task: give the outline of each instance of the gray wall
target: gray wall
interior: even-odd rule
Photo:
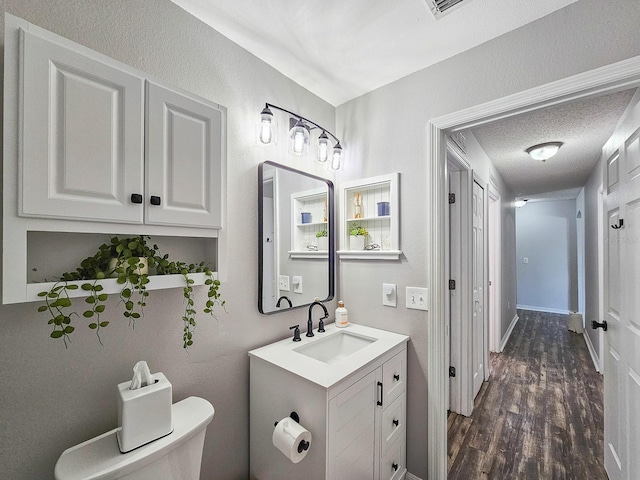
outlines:
[[[422,70],[342,105],[337,110],[338,135],[345,140],[346,157],[340,179],[348,180],[401,171],[401,260],[396,262],[361,262],[344,260],[340,261],[339,292],[349,306],[350,320],[411,335],[408,368],[408,466],[410,472],[424,479],[427,475],[427,404],[429,396],[426,385],[426,366],[429,341],[425,325],[432,320],[429,313],[405,309],[405,286],[427,286],[432,260],[426,252],[426,238],[432,234],[429,227],[430,166],[425,163],[429,146],[427,139],[428,120],[440,116],[640,54],[640,31],[637,27],[640,15],[636,2],[617,0],[603,10],[598,0],[582,0],[557,12],[443,62]],[[381,285],[386,282],[397,283],[399,291],[397,308],[382,307],[380,299]],[[514,252],[515,222],[506,211],[504,246]],[[504,281],[515,278],[515,269],[503,272]],[[515,305],[510,304],[512,314],[503,314],[503,322],[515,315]]]
[[[577,311],[578,302],[576,207],[576,199],[550,201],[530,202],[516,211],[516,235],[517,299],[518,307],[544,311],[559,312]],[[528,258],[528,263],[524,264],[524,258]]]
[[[181,348],[183,299],[180,289],[151,292],[144,317],[133,331],[116,311],[114,300],[107,308],[107,320],[112,322],[102,335],[104,346],[99,345],[93,332],[79,323],[70,349],[49,338],[50,329],[43,314],[36,313],[37,304],[0,306],[0,472],[0,477],[15,480],[53,478],[53,466],[63,450],[117,426],[116,384],[130,379],[135,362],[144,358],[153,371],[162,371],[172,383],[175,402],[193,394],[208,399],[217,410],[206,439],[201,478],[247,480],[249,471],[248,350],[288,336],[290,324],[303,323],[305,312],[299,310],[268,317],[257,312],[257,164],[269,159],[295,167],[300,164],[299,158],[287,155],[285,141],[273,149],[256,146],[253,128],[266,101],[300,112],[333,130],[335,109],[167,0],[63,0],[3,0],[1,9],[137,68],[178,87],[228,107],[228,214],[227,223],[229,271],[222,289],[229,314],[221,313],[218,321],[199,316],[195,344],[188,354]],[[310,173],[325,176],[310,160],[306,166]],[[285,118],[278,123],[285,129]]]
[[[427,479],[427,401],[426,374],[428,313],[404,309],[404,287],[426,285],[431,261],[425,250],[425,237],[431,234],[427,225],[430,210],[426,131],[428,119],[640,54],[640,12],[635,1],[613,0],[603,10],[599,0],[584,0],[462,54],[404,78],[334,109],[223,37],[192,18],[168,1],[38,0],[2,0],[2,9],[227,107],[229,116],[228,183],[229,275],[223,289],[230,313],[216,322],[200,320],[195,347],[186,355],[180,347],[182,298],[179,291],[152,292],[146,316],[133,333],[116,317],[104,335],[105,347],[98,346],[92,333],[81,328],[69,351],[50,340],[44,318],[35,312],[36,304],[0,306],[0,385],[0,470],[7,479],[50,479],[53,466],[62,450],[116,426],[115,384],[130,376],[130,368],[138,359],[146,359],[154,370],[163,371],[173,383],[175,400],[196,394],[210,400],[217,410],[205,444],[202,478],[227,480],[248,478],[248,350],[288,335],[287,327],[304,320],[299,310],[265,318],[257,313],[256,164],[267,159],[295,164],[280,145],[275,153],[258,149],[253,140],[254,121],[265,100],[295,110],[326,126],[338,125],[335,133],[344,140],[345,166],[336,179],[341,181],[401,171],[401,240],[404,256],[397,262],[339,262],[339,290],[349,306],[350,320],[411,335],[408,365],[408,466],[411,473]],[[381,307],[381,283],[387,281],[399,284],[398,308]],[[513,239],[513,225],[507,216],[505,245]],[[305,170],[321,175],[309,161]]]

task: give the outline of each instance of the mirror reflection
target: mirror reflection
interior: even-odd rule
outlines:
[[[332,300],[334,293],[334,197],[333,184],[328,180],[272,162],[264,162],[259,167],[259,213],[258,217],[259,237],[259,311],[264,314],[270,314],[285,310],[309,305],[317,298],[323,301]]]

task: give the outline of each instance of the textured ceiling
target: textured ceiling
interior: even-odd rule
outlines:
[[[425,0],[275,0],[171,0],[181,7],[318,96],[335,106],[513,30],[577,1],[571,0],[466,0],[436,20]]]
[[[583,187],[600,156],[602,147],[612,134],[620,118],[630,102],[635,90],[621,92],[568,103],[500,120],[471,129],[473,134],[513,192],[519,197],[528,197],[537,194]],[[525,151],[527,147],[548,141],[560,141],[564,143],[557,155],[544,162],[533,160]]]

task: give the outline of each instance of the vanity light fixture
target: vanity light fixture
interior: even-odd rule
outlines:
[[[529,199],[521,199],[515,201],[515,206],[516,208],[520,208],[525,206],[528,200]]]
[[[563,142],[547,142],[541,144],[535,145],[530,147],[525,150],[533,159],[542,161],[543,162],[557,154],[558,151],[563,144]]]
[[[273,117],[272,109],[276,109],[291,115],[290,122],[291,128],[289,132],[289,144],[291,153],[302,156],[307,154],[310,141],[310,134],[311,130],[317,129],[322,132],[318,137],[316,159],[321,164],[327,164],[333,170],[339,170],[341,166],[342,150],[339,139],[328,130],[316,123],[298,114],[272,104],[266,103],[260,115],[261,119],[257,127],[257,143],[265,145],[271,145],[277,143],[276,135],[277,129],[277,125]],[[330,156],[329,136],[336,140]]]

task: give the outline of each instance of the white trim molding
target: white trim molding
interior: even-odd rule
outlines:
[[[519,320],[519,316],[516,314],[513,318],[508,328],[500,342],[499,347],[499,352],[503,351],[516,325]]]
[[[405,480],[423,480],[418,477],[408,472],[407,471],[405,478]]]
[[[560,309],[549,307],[542,307],[518,304],[516,309],[549,313],[562,314],[570,314],[575,312],[565,309]]]
[[[640,55],[625,60],[556,81],[430,120],[427,126],[427,153],[426,164],[431,166],[428,171],[427,188],[430,192],[430,207],[427,211],[426,220],[429,226],[429,234],[425,240],[426,249],[432,262],[429,275],[431,309],[427,326],[428,341],[427,378],[428,403],[427,408],[427,419],[429,444],[427,450],[429,479],[446,479],[447,475],[447,399],[446,390],[448,378],[445,306],[446,299],[445,258],[446,246],[444,242],[446,181],[445,131],[453,132],[488,123],[492,121],[594,95],[608,93],[640,85]]]
[[[596,352],[590,337],[586,331],[583,332],[584,339],[595,367],[596,371],[603,374],[603,372],[600,366],[601,364],[601,360]]]

